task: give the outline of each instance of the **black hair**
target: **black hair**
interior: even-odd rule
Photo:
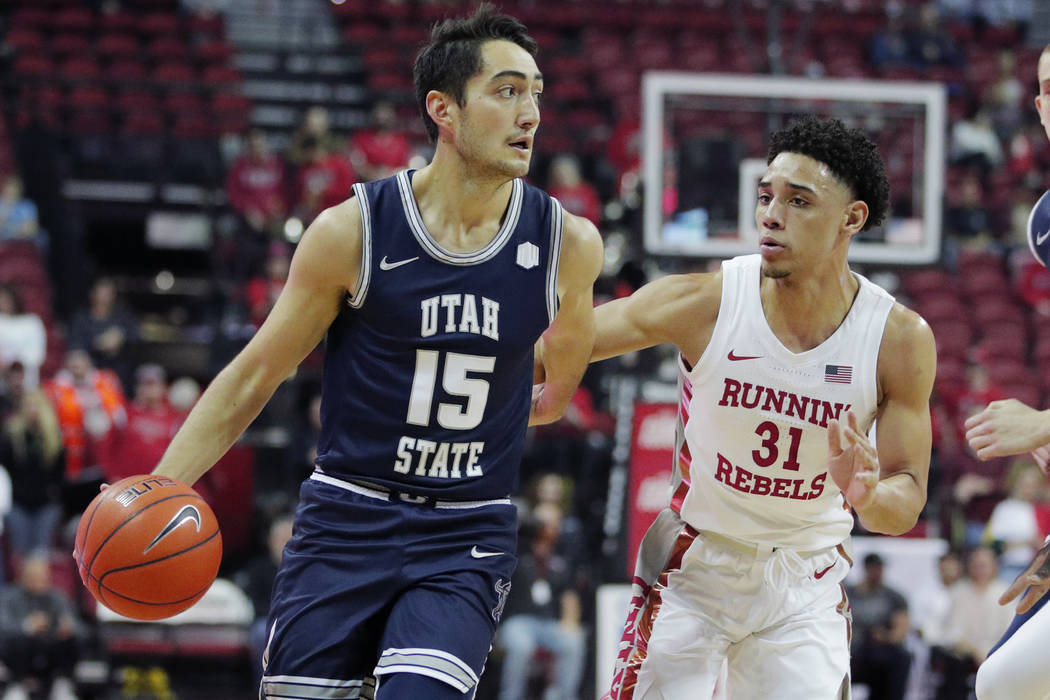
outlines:
[[[889,185],[883,161],[874,142],[861,130],[848,127],[837,119],[822,120],[810,115],[791,122],[788,126],[771,134],[767,160],[767,164],[772,162],[776,156],[783,152],[797,153],[811,157],[827,165],[835,176],[850,188],[854,197],[866,203],[870,212],[862,231],[882,223],[887,213],[889,204]]]
[[[427,115],[426,98],[431,89],[451,95],[460,105],[464,104],[466,82],[481,69],[481,47],[484,42],[492,40],[506,40],[515,43],[534,57],[538,48],[525,26],[516,18],[496,12],[492,5],[483,2],[472,16],[464,18],[446,19],[433,27],[429,41],[417,55],[413,70],[414,85],[417,105],[430,141],[436,142],[438,131],[437,124]]]

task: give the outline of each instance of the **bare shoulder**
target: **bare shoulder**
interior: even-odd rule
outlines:
[[[929,325],[919,314],[897,302],[889,314],[884,332],[878,360],[881,391],[900,389],[924,391],[928,396],[936,368],[936,348],[933,333]]]
[[[589,285],[596,279],[603,263],[603,243],[597,228],[590,220],[564,211],[563,216],[562,247],[559,266],[559,275],[586,280]]]
[[[293,272],[306,273],[330,284],[337,284],[348,290],[355,289],[360,271],[362,243],[362,221],[360,209],[357,202],[352,198],[321,212],[304,233],[293,259]]]
[[[926,321],[916,312],[906,307],[899,302],[895,302],[887,320],[883,338],[883,350],[891,350],[895,352],[921,352],[928,349],[935,349],[932,330]]]

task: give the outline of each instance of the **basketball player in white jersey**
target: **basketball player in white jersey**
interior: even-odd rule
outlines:
[[[854,511],[869,531],[897,535],[912,529],[925,502],[931,438],[928,403],[935,372],[936,355],[932,331],[920,317],[848,267],[847,250],[852,236],[884,220],[889,189],[877,148],[862,132],[809,116],[772,135],[767,169],[759,184],[755,215],[761,238],[759,254],[724,261],[719,272],[666,276],[596,310],[597,334],[593,361],[670,341],[678,348],[682,391],[674,482],[669,506],[652,525],[640,550],[633,595],[609,699],[692,700],[711,697],[723,662],[728,659],[728,696],[736,700],[829,700],[849,697],[849,605],[841,582],[851,565],[849,541]],[[867,434],[877,424],[877,447]]]
[[[1020,596],[1015,619],[977,671],[976,692],[979,700],[1045,700],[1050,698],[1050,609],[1045,595],[1050,589],[1050,536],[1047,542],[1037,553],[1027,570],[1021,573],[999,600],[1001,604],[1009,604]],[[982,460],[1030,452],[1045,474],[1050,466],[1050,411],[1038,411],[1015,399],[994,402],[966,421],[967,441]],[[1041,121],[1050,139],[1050,44],[1041,53],[1037,68],[1039,88],[1035,103]],[[1029,236],[1034,235],[1030,224]],[[1040,216],[1045,221],[1046,211]]]

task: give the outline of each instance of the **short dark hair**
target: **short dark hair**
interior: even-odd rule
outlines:
[[[850,128],[837,119],[823,120],[810,115],[793,121],[788,126],[771,134],[767,160],[767,164],[772,162],[776,156],[783,152],[797,153],[811,157],[827,165],[835,176],[850,188],[854,197],[866,203],[870,214],[861,230],[866,230],[883,222],[889,208],[889,185],[883,161],[874,142],[860,129]]]
[[[415,60],[413,75],[417,105],[430,141],[436,143],[438,127],[427,113],[426,96],[432,90],[437,90],[453,97],[461,106],[464,102],[465,83],[481,69],[481,47],[484,42],[492,40],[505,40],[513,42],[535,57],[538,48],[536,42],[529,36],[527,28],[516,18],[496,12],[492,5],[483,2],[471,17],[447,19],[433,26],[429,42],[420,50]]]
[[[884,563],[882,556],[877,553],[873,552],[866,555],[863,560],[863,564],[865,567],[872,566],[882,566]]]

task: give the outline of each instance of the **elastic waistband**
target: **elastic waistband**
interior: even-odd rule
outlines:
[[[417,495],[392,489],[385,486],[366,481],[341,479],[327,474],[320,470],[315,468],[309,479],[335,486],[367,497],[390,502],[395,499],[412,504],[441,509],[466,509],[482,507],[493,505],[512,505],[512,501],[508,498],[485,500],[447,500],[434,497]]]
[[[787,547],[777,547],[735,539],[712,531],[700,530],[699,537],[719,545],[757,557],[769,556],[779,549],[792,549]],[[797,555],[803,558],[821,554],[835,548],[835,545],[824,548],[806,551],[794,550]],[[842,544],[837,546],[841,548]]]

